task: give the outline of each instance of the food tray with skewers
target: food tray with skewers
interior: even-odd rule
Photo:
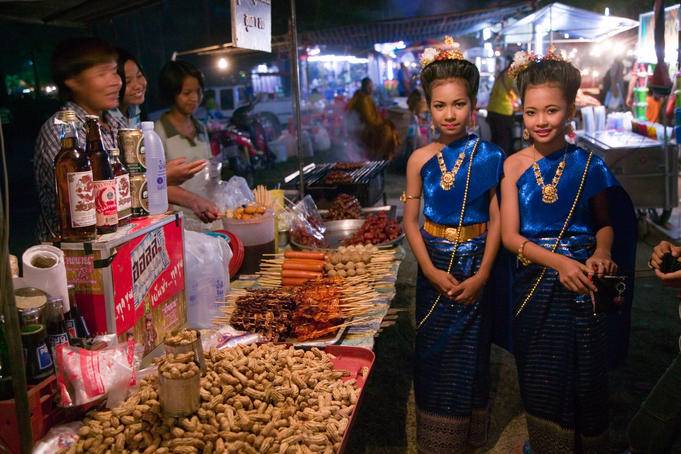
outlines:
[[[222,310],[224,314],[214,321],[219,324],[227,323],[237,329],[261,334],[266,340],[278,342],[289,342],[294,345],[321,346],[338,343],[346,327],[367,322],[365,315],[372,311],[374,301],[381,297],[369,287],[352,285],[340,278],[316,278],[295,287],[262,288],[239,290],[233,290]]]

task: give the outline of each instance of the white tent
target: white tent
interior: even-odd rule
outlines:
[[[626,18],[611,16],[607,16],[594,12],[557,3],[552,3],[506,27],[502,30],[506,43],[527,43],[536,48],[547,42],[598,42],[624,31],[637,27],[639,22]]]

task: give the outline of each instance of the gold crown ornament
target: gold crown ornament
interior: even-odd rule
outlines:
[[[450,36],[445,36],[444,45],[441,49],[431,47],[424,49],[421,59],[421,65],[422,69],[435,61],[450,60],[465,60],[463,53],[458,49],[460,45],[454,41],[454,39]]]
[[[520,51],[515,53],[513,61],[509,68],[508,73],[511,78],[515,79],[519,73],[523,71],[533,64],[545,61],[557,61],[570,62],[564,50],[559,51],[551,44],[546,54],[542,56],[530,51]]]

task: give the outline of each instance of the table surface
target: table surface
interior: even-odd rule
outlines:
[[[628,131],[605,130],[587,134],[582,131],[578,132],[578,137],[603,150],[625,149],[638,148],[645,148],[662,147],[662,142]]]

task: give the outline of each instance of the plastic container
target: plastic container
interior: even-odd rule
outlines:
[[[167,184],[166,172],[165,153],[161,139],[154,130],[154,122],[142,122],[142,129],[144,137],[145,155],[147,169],[146,173],[148,194],[148,202],[149,212],[151,215],[164,214],[168,209]]]
[[[240,239],[244,246],[244,259],[240,271],[241,274],[253,274],[259,270],[260,262],[264,254],[269,254],[274,253],[274,240],[275,236],[274,219],[274,215],[272,210],[268,210],[261,218],[252,220],[239,220],[224,218],[223,223],[224,229],[235,235]]]

